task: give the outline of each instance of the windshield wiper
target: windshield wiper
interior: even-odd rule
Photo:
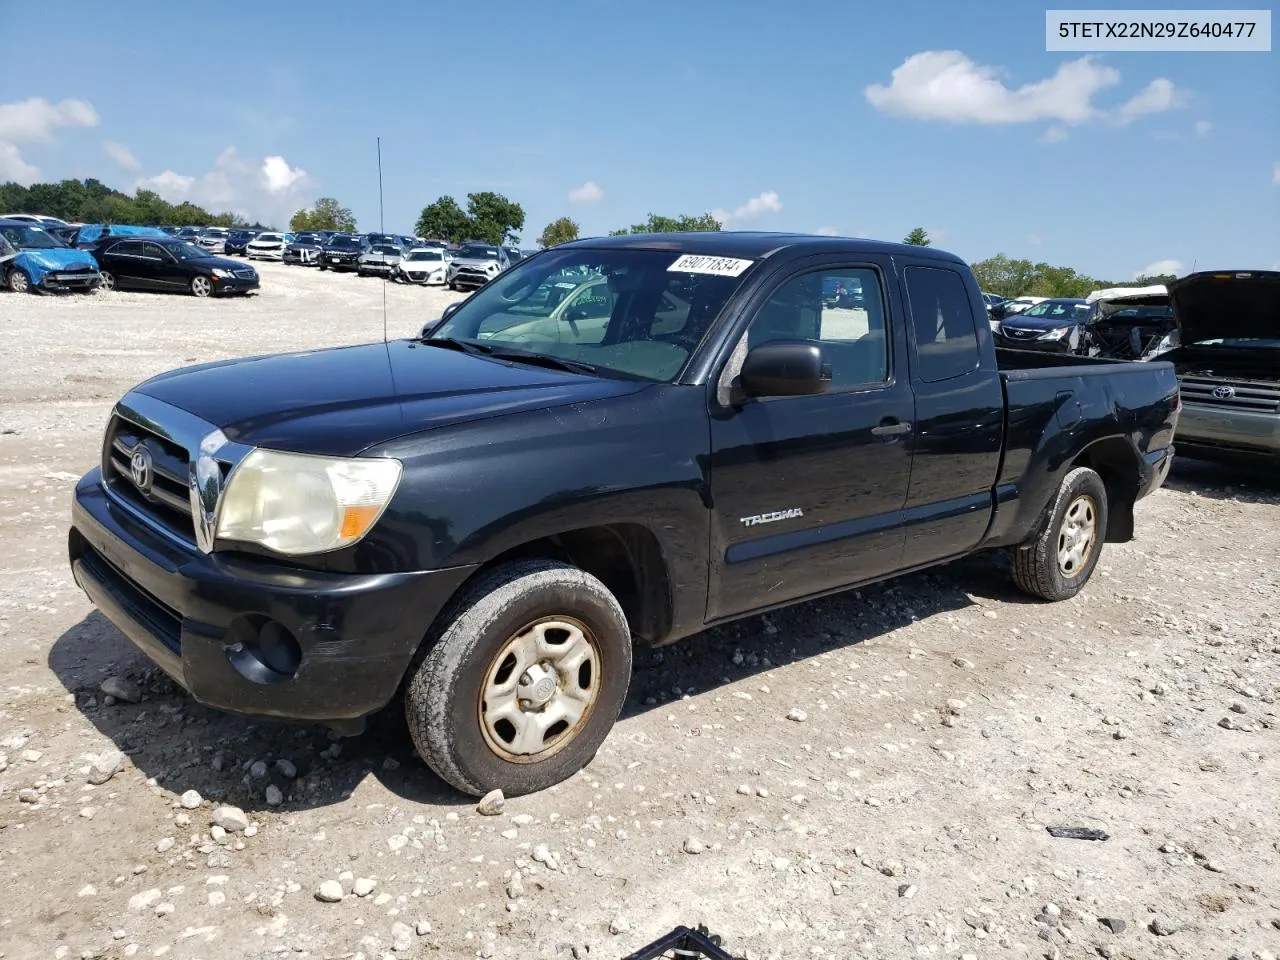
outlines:
[[[429,336],[418,341],[425,345],[451,349],[470,354],[490,355],[495,350],[490,346],[452,338],[435,338]]]
[[[571,372],[592,375],[597,374],[599,368],[588,363],[548,355],[505,349],[507,350],[493,350],[492,354],[495,358],[534,365],[538,365]]]

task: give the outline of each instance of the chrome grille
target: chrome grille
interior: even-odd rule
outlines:
[[[189,454],[186,449],[170,440],[118,415],[113,417],[107,433],[106,455],[103,470],[107,489],[120,501],[147,520],[194,546],[195,538],[189,491]],[[150,454],[152,478],[148,490],[141,489],[132,478],[130,460],[140,447]]]
[[[1183,402],[1239,410],[1267,413],[1280,413],[1280,387],[1274,383],[1239,380],[1222,380],[1191,376],[1183,376],[1180,381],[1180,394]]]

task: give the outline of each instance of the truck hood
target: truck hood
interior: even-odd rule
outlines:
[[[513,413],[618,396],[644,389],[645,383],[592,377],[484,358],[408,341],[371,344],[219,362],[178,369],[144,382],[136,391],[182,409],[221,428],[230,440],[250,445],[304,453],[352,456],[371,446],[426,429]]]
[[[1181,343],[1185,346],[1217,339],[1280,339],[1280,271],[1199,272],[1176,280],[1167,287]]]

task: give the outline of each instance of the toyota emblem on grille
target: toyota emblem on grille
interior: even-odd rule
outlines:
[[[130,476],[135,486],[144,494],[148,494],[151,489],[153,478],[153,461],[151,452],[139,442],[134,448],[130,457]]]
[[[1222,400],[1228,400],[1234,398],[1236,393],[1234,387],[1227,385],[1223,385],[1214,388],[1212,394],[1215,399]]]

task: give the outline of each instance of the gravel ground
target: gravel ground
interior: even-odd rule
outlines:
[[[1010,587],[1002,559],[981,558],[708,632],[661,651],[639,651],[629,704],[612,736],[583,775],[484,817],[418,762],[393,710],[357,739],[332,740],[324,729],[252,723],[201,708],[151,668],[85,601],[66,570],[65,535],[73,479],[94,463],[111,402],[139,379],[188,362],[380,339],[382,283],[267,264],[260,296],[226,302],[143,294],[48,297],[0,295],[0,516],[0,656],[9,669],[0,694],[0,957],[167,957],[183,960],[259,957],[623,957],[678,924],[707,924],[735,954],[760,958],[1273,958],[1280,949],[1280,719],[1280,483],[1200,464],[1179,463],[1166,489],[1139,505],[1137,541],[1107,548],[1091,586],[1059,606],[1029,602]],[[410,334],[456,296],[447,291],[386,287],[389,334]],[[1051,837],[1046,826],[1099,827],[1106,842]]]

